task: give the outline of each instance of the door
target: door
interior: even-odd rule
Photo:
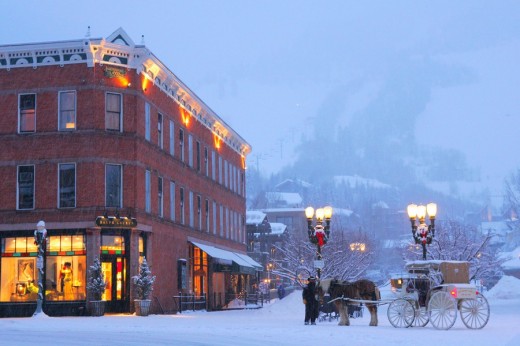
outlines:
[[[106,312],[120,313],[129,311],[129,304],[128,291],[126,279],[126,259],[122,256],[103,255],[102,258],[102,268],[105,278],[107,284],[102,299],[106,301]]]

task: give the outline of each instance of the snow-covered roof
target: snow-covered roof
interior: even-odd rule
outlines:
[[[510,252],[500,254],[500,258],[509,259],[501,265],[504,270],[519,269],[520,269],[520,247],[517,247],[517,248]]]
[[[281,223],[270,222],[271,228],[271,234],[276,235],[281,235],[286,231],[287,227],[285,224]]]
[[[299,193],[285,192],[267,192],[266,197],[269,205],[277,205],[291,207],[295,207],[302,206],[303,200]]]
[[[256,210],[248,210],[250,211],[246,211],[246,224],[249,225],[257,225],[262,224],[266,217],[266,214],[260,211]]]
[[[335,176],[333,177],[335,184],[347,184],[352,187],[363,186],[367,188],[389,189],[393,187],[389,185],[381,182],[375,179],[368,178],[364,178],[356,175],[352,176]]]

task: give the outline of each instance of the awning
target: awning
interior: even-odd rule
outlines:
[[[234,272],[237,272],[245,274],[253,274],[257,271],[263,267],[260,265],[247,255],[237,253],[212,246],[203,244],[196,242],[191,241],[192,244],[200,249],[205,252],[208,256],[212,257],[214,262],[223,265],[232,266],[231,270]]]

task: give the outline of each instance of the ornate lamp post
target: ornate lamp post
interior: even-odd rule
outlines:
[[[47,232],[44,221],[39,221],[37,224],[37,230],[34,231],[34,242],[38,247],[37,268],[39,272],[38,279],[38,290],[37,307],[35,312],[33,316],[35,316],[42,313],[42,308],[44,296],[44,258],[46,247],[46,240]]]
[[[435,219],[437,212],[437,205],[434,203],[430,203],[425,206],[423,205],[410,204],[407,208],[407,212],[411,222],[412,235],[416,244],[421,244],[423,251],[423,260],[426,260],[426,245],[431,243],[435,233]],[[425,224],[426,214],[428,214],[430,221],[430,225]],[[416,219],[420,220],[417,226],[416,224]]]
[[[317,245],[317,255],[315,263],[315,267],[317,271],[317,276],[318,280],[320,279],[321,271],[323,267],[323,261],[321,251],[321,247],[327,243],[330,233],[330,222],[332,215],[332,207],[328,206],[326,207],[317,209],[315,214],[314,208],[308,206],[305,210],[305,214],[307,219],[308,227],[308,235],[310,242]],[[314,226],[312,225],[314,214],[316,215],[316,225]],[[322,224],[325,219],[325,225]]]

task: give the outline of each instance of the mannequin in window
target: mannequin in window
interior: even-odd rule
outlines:
[[[73,290],[72,283],[73,285],[72,278],[73,277],[72,272],[71,263],[69,262],[65,262],[60,272],[60,278],[61,290],[64,295],[64,299],[67,300],[73,300],[74,298]]]

